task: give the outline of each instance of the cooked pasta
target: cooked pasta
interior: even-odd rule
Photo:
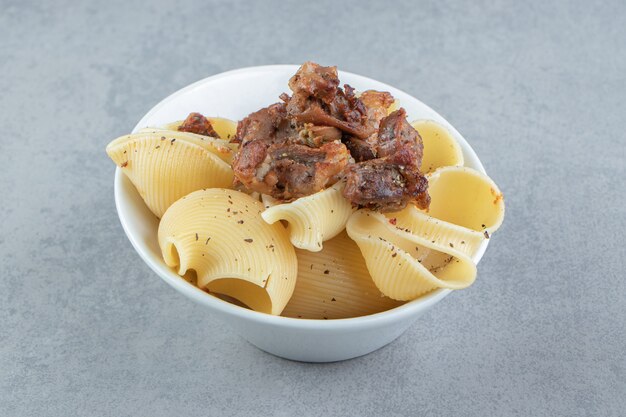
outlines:
[[[456,249],[433,242],[399,229],[382,214],[365,210],[359,210],[350,217],[346,229],[348,234],[360,248],[373,281],[383,294],[393,299],[406,301],[414,299],[436,288],[460,289],[471,285],[475,279],[476,267],[469,257]]]
[[[396,222],[396,226],[401,229],[414,234],[441,245],[446,245],[455,248],[471,257],[476,253],[485,238],[483,233],[477,232],[471,230],[455,224],[447,222],[431,216],[413,206],[409,206],[399,212],[391,213],[386,213],[387,218]]]
[[[311,319],[337,319],[355,317],[377,313],[399,306],[402,302],[391,299],[382,295],[372,280],[358,246],[343,232],[337,236],[325,242],[323,249],[319,252],[312,252],[300,249],[296,250],[298,261],[298,277],[293,295],[282,314],[288,317]]]
[[[237,127],[237,123],[231,120],[225,118],[211,117],[207,117],[212,127],[221,139],[228,141],[235,135]],[[179,120],[165,125],[162,127],[165,129],[177,131],[179,127],[183,122],[183,120]]]
[[[129,178],[151,211],[160,218],[168,207],[177,200],[193,191],[204,188],[232,186],[233,172],[226,160],[232,158],[232,150],[211,138],[202,139],[203,137],[183,132],[163,131],[154,130],[123,136],[111,142],[107,147],[107,153]]]
[[[260,216],[263,205],[246,194],[233,190],[213,188],[191,193],[174,203],[165,213],[159,225],[158,240],[166,264],[176,269],[181,276],[191,270],[196,272],[198,286],[211,292],[233,297],[254,310],[277,315],[281,313],[293,293],[297,274],[297,257],[286,232],[280,224],[270,225],[264,222]]]
[[[470,168],[458,167],[443,167],[428,175],[431,200],[429,210],[422,211],[413,206],[409,206],[401,211],[385,215],[390,219],[394,219],[397,227],[406,230],[442,245],[448,245],[455,248],[471,257],[476,254],[482,242],[498,229],[502,222],[504,214],[504,204],[502,195],[495,183],[487,176]]]
[[[400,223],[404,223],[407,219],[404,214],[414,217],[427,217],[426,221],[409,220],[410,224],[406,227],[428,239],[435,240],[443,245],[452,245],[459,250],[471,256],[475,254],[481,243],[498,229],[502,223],[505,210],[503,196],[497,186],[488,176],[470,168],[462,167],[443,167],[428,175],[431,200],[430,207],[426,213],[410,209],[401,215],[397,216]]]
[[[418,120],[410,124],[417,130],[422,139],[424,148],[421,169],[422,172],[427,173],[431,172],[440,167],[449,166],[462,166],[464,162],[463,154],[459,145],[452,135],[445,127],[434,121],[430,120]]]
[[[189,132],[183,132],[172,129],[150,127],[140,129],[137,133],[158,135],[158,137],[165,136],[170,139],[174,138],[177,140],[188,140],[205,147],[230,165],[237,148],[236,144],[229,143],[229,141],[221,139]]]
[[[193,112],[184,120],[143,129],[110,142],[106,152],[135,187],[149,209],[160,219],[157,238],[164,260],[181,278],[225,301],[265,313],[303,319],[340,319],[369,315],[391,309],[439,288],[460,289],[471,285],[477,276],[474,258],[487,238],[501,226],[504,214],[503,196],[494,182],[484,174],[464,166],[464,153],[452,132],[434,120],[407,121],[407,111],[390,92],[369,90],[360,94],[347,84],[341,85],[337,68],[306,61],[288,81],[289,92],[279,95],[280,101],[254,111],[237,122]]]
[[[280,204],[271,197],[264,195],[263,199],[266,209],[261,215],[266,222],[272,224],[281,220],[286,221],[291,243],[298,248],[314,252],[322,250],[323,242],[334,237],[343,230],[349,217],[354,210],[351,205],[342,195],[342,190],[345,184],[344,182],[339,182],[324,190],[308,196],[300,198],[292,202]]]

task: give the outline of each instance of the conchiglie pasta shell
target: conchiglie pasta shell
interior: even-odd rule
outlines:
[[[354,211],[350,202],[343,197],[342,192],[345,182],[338,182],[331,187],[311,195],[300,198],[290,203],[276,204],[277,201],[267,196],[263,196],[263,202],[267,208],[262,214],[263,219],[271,225],[281,220],[287,222],[287,230],[290,236],[291,243],[298,248],[314,252],[322,250],[323,242],[334,237],[343,230],[349,217]]]
[[[298,277],[294,292],[282,315],[289,317],[309,319],[339,319],[369,315],[388,310],[398,306],[403,303],[383,296],[372,280],[358,246],[347,235],[344,231],[337,236],[325,242],[322,250],[318,252],[296,249],[298,260]]]
[[[421,236],[425,239],[443,246],[447,245],[456,249],[471,257],[477,252],[481,244],[485,238],[483,233],[479,232],[438,219],[429,215],[424,212],[419,210],[414,205],[410,205],[399,212],[385,214],[390,219],[396,219],[396,226],[410,233]]]
[[[419,133],[423,143],[423,156],[422,160],[421,171],[425,173],[431,172],[440,167],[447,166],[462,166],[464,162],[463,154],[459,145],[452,135],[445,127],[434,121],[430,120],[419,120],[413,122],[412,125]]]
[[[505,211],[504,199],[503,195],[495,183],[486,175],[468,167],[443,167],[428,175],[429,191],[431,202],[428,212],[430,216],[482,233],[486,231],[490,234],[496,231],[502,224]]]
[[[141,133],[165,136],[170,139],[174,138],[177,140],[185,140],[190,141],[206,148],[228,164],[231,164],[233,158],[236,151],[237,151],[238,145],[222,139],[197,134],[189,132],[182,132],[172,129],[148,127],[140,129],[137,133]]]
[[[198,286],[211,292],[225,295],[236,299],[256,311],[277,315],[281,313],[293,293],[297,274],[297,257],[284,228],[280,225],[270,225],[264,222],[260,216],[262,204],[246,194],[233,190],[213,188],[194,192],[177,201],[166,211],[159,225],[158,238],[166,265],[177,269],[180,276],[191,270],[196,272]]]
[[[221,155],[233,152],[228,148],[223,148],[217,144],[180,132],[150,131],[123,136],[111,142],[106,149],[109,156],[129,178],[151,211],[160,218],[168,207],[180,198],[198,189],[214,187],[229,187],[233,180],[233,171]]]
[[[227,141],[236,135],[237,123],[229,119],[224,118],[212,117],[207,117],[216,133],[218,134],[220,138]],[[180,120],[170,123],[166,124],[163,128],[175,131],[177,131],[180,125],[185,121]]]
[[[392,225],[384,215],[366,210],[359,210],[350,217],[345,230],[359,247],[364,258],[372,279],[381,292],[392,299],[408,301],[437,288],[462,289],[472,284],[476,276],[476,267],[468,256],[457,250],[434,243],[416,235],[403,231]]]
[[[386,214],[387,218],[394,218],[398,227],[444,246],[448,245],[462,252],[471,257],[476,253],[484,240],[499,228],[503,220],[504,212],[504,204],[502,195],[495,183],[487,176],[473,169],[461,167],[443,167],[427,175],[431,200],[429,210],[421,211],[412,205],[398,212]]]

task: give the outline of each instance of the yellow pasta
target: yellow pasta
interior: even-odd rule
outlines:
[[[295,247],[314,252],[322,250],[323,242],[334,237],[343,230],[349,217],[354,210],[349,201],[343,197],[342,192],[345,182],[339,182],[330,187],[317,193],[301,198],[289,203],[280,204],[269,196],[262,196],[266,209],[262,214],[263,219],[271,225],[281,220],[287,222],[287,228],[291,242]]]
[[[151,130],[123,136],[109,143],[106,149],[109,156],[129,178],[151,211],[160,218],[169,206],[183,196],[199,189],[214,187],[230,187],[233,180],[233,172],[228,162],[232,157],[233,150],[214,139],[182,132]]]
[[[384,215],[366,210],[358,210],[349,219],[346,228],[348,234],[360,248],[373,281],[382,293],[393,299],[406,301],[414,299],[436,288],[462,289],[472,284],[476,276],[476,267],[469,257],[456,249],[433,242],[399,229],[390,222]]]
[[[451,245],[470,256],[474,255],[483,241],[496,231],[502,223],[504,216],[505,209],[503,196],[497,186],[488,176],[470,168],[462,167],[443,167],[428,175],[431,203],[428,211],[422,212],[412,207],[388,216],[398,218],[398,226],[405,227],[429,240],[434,240],[443,245]]]
[[[459,145],[452,135],[445,127],[434,121],[430,120],[420,120],[412,122],[412,126],[418,131],[422,139],[424,148],[421,169],[425,173],[431,172],[440,167],[447,166],[462,166],[464,162],[463,154]]]
[[[485,238],[483,233],[474,231],[433,217],[418,209],[414,205],[410,205],[401,211],[393,213],[386,213],[387,219],[394,219],[398,228],[419,236],[441,245],[446,245],[455,248],[471,257],[476,253]]]
[[[338,319],[362,316],[377,313],[399,306],[403,303],[383,296],[372,280],[358,246],[343,232],[337,236],[325,242],[323,249],[319,252],[312,252],[304,250],[296,250],[298,261],[298,277],[293,295],[282,314],[288,317],[311,319]]]
[[[478,231],[486,230],[492,233],[496,231],[502,223],[504,215],[504,198],[496,184],[486,175],[467,167],[446,167],[438,170],[428,176],[430,194],[432,199],[429,209],[429,214],[440,219]]]
[[[216,133],[218,134],[220,138],[227,141],[231,139],[236,133],[237,123],[231,120],[225,118],[211,117],[207,117]],[[183,120],[179,120],[171,123],[166,124],[163,128],[170,130],[177,131],[179,127],[183,122]]]
[[[137,133],[150,134],[164,136],[178,140],[188,140],[205,147],[230,165],[239,145],[231,143],[227,140],[220,139],[188,132],[182,132],[175,129],[159,128],[149,127],[138,130]]]
[[[196,273],[198,286],[212,293],[222,294],[234,298],[254,310],[275,315],[280,314],[293,293],[297,274],[297,260],[295,252],[289,241],[286,231],[280,224],[270,225],[264,222],[260,216],[263,205],[246,194],[234,190],[214,188],[194,192],[177,201],[166,211],[159,225],[158,240],[166,264],[176,269],[181,276],[192,270]]]

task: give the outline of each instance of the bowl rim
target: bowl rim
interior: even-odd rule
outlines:
[[[451,293],[451,289],[437,289],[417,299],[386,311],[359,317],[325,320],[283,317],[255,311],[235,305],[211,295],[186,281],[172,270],[168,273],[160,268],[135,235],[131,231],[128,219],[123,215],[124,211],[121,207],[124,197],[122,182],[126,180],[121,170],[117,166],[114,181],[114,193],[116,209],[124,232],[141,259],[163,280],[179,292],[196,302],[213,309],[222,314],[258,323],[286,328],[295,328],[303,330],[355,330],[377,326],[381,326],[405,319],[437,303]],[[253,71],[295,71],[300,65],[280,64],[275,65],[251,66],[222,72],[202,79],[186,86],[172,93],[158,103],[145,114],[133,129],[133,133],[144,126],[154,114],[171,101],[208,82],[214,82],[222,78]],[[448,127],[458,141],[464,153],[471,156],[475,162],[475,169],[486,174],[484,167],[473,149],[461,134],[448,122]],[[446,121],[438,112],[411,95],[395,87],[368,77],[345,71],[338,72],[366,82],[374,82],[385,88],[398,91],[409,96]],[[476,265],[480,261],[489,243],[486,239],[472,259]]]

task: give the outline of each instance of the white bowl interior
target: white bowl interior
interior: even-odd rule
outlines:
[[[426,309],[447,295],[450,290],[438,290],[394,309],[368,316],[334,320],[312,320],[278,317],[252,311],[229,303],[212,296],[183,280],[163,262],[157,240],[158,220],[148,209],[132,184],[118,167],[115,177],[115,195],[117,210],[123,227],[130,241],[143,260],[167,283],[193,300],[211,308],[223,317],[228,316],[276,326],[301,329],[352,330],[371,325],[374,321],[378,324],[389,323],[405,318]],[[183,119],[191,112],[195,111],[207,115],[239,120],[250,113],[277,101],[281,92],[289,92],[287,82],[297,69],[297,65],[276,65],[241,69],[220,74],[202,80],[174,93],[152,108],[139,122],[133,131],[150,126],[159,126],[172,121]],[[430,119],[438,122],[448,128],[462,148],[466,166],[485,172],[476,154],[462,136],[439,114],[415,98],[386,84],[358,75],[340,71],[340,81],[348,84],[360,91],[371,89],[389,91],[407,111],[409,121],[420,119]],[[488,241],[485,242],[473,261],[478,262],[485,251]]]

